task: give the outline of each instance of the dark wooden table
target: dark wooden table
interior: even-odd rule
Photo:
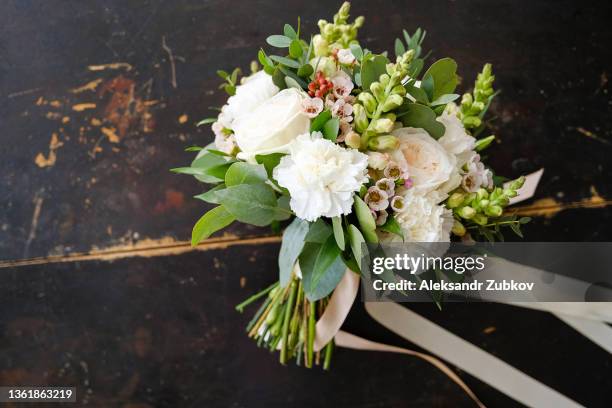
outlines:
[[[224,235],[209,239],[194,252],[187,243],[193,222],[207,208],[192,197],[203,190],[192,178],[170,174],[167,169],[186,164],[191,158],[182,148],[211,140],[209,129],[196,129],[194,123],[224,101],[214,72],[220,68],[247,67],[266,37],[301,15],[303,28],[314,30],[317,18],[331,18],[337,2],[269,1],[53,1],[5,0],[0,7],[0,385],[77,385],[81,406],[163,407],[254,406],[472,406],[471,401],[446,377],[423,361],[398,355],[337,350],[331,372],[279,366],[276,356],[257,348],[242,332],[249,317],[235,313],[233,305],[275,279],[278,239],[267,230],[235,225]],[[493,107],[495,132],[502,138],[489,160],[500,173],[511,177],[543,167],[547,169],[536,197],[520,209],[536,218],[524,229],[530,241],[612,241],[612,104],[608,76],[612,74],[612,7],[605,1],[412,1],[354,1],[354,14],[368,14],[360,39],[372,49],[390,48],[402,29],[427,28],[426,44],[433,57],[450,56],[457,60],[467,88],[484,61],[493,63],[497,87],[504,90]],[[612,360],[608,354],[548,314],[492,304],[448,304],[441,313],[428,303],[409,307],[589,407],[612,406]],[[361,304],[356,304],[346,325],[353,332],[375,340],[412,347],[368,318]],[[458,371],[488,406],[516,406],[515,402],[476,379]]]

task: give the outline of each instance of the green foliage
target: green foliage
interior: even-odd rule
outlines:
[[[200,218],[194,226],[192,232],[191,245],[194,246],[210,236],[213,233],[231,224],[235,219],[232,214],[225,209],[221,204],[220,206],[216,207],[209,211]]]
[[[225,81],[219,86],[219,89],[224,89],[227,94],[231,96],[235,95],[237,84],[238,86],[238,77],[241,73],[240,68],[235,68],[231,74],[223,70],[218,70],[217,75]],[[198,126],[203,123],[206,119],[198,124]]]
[[[227,187],[229,187],[244,184],[255,184],[264,183],[268,178],[266,170],[263,165],[256,165],[243,162],[236,162],[229,167],[225,175],[225,183]]]
[[[366,90],[370,89],[371,84],[379,80],[380,76],[386,73],[386,65],[390,62],[387,58],[381,55],[375,55],[368,59],[363,62],[361,69],[361,80],[363,89]]]
[[[423,77],[425,82],[430,76],[433,81],[433,92],[429,95],[431,100],[435,100],[446,94],[452,94],[456,87],[458,82],[458,78],[456,73],[457,65],[453,59],[449,58],[443,58],[433,63],[425,73]]]
[[[398,119],[400,119],[404,126],[417,128],[421,128],[427,131],[433,138],[437,139],[443,136],[445,131],[444,125],[436,120],[436,115],[434,111],[427,106],[415,103],[405,103],[401,109],[401,113],[398,113]]]
[[[306,236],[309,230],[309,223],[306,221],[296,217],[284,232],[278,260],[279,266],[279,277],[281,287],[285,287],[290,280],[294,266],[304,246]]]
[[[267,173],[269,178],[272,178],[273,170],[280,162],[281,158],[286,154],[280,153],[273,153],[266,155],[255,155],[255,159],[257,163],[263,165]]]
[[[333,217],[332,220],[333,233],[336,241],[337,246],[339,247],[341,251],[344,251],[345,247],[344,230],[343,232],[342,222],[342,218],[340,217]]]
[[[334,236],[329,236],[326,241],[322,244],[307,243],[299,257],[299,262],[302,274],[302,279],[304,291],[308,300],[315,301],[324,297],[331,293],[337,285],[345,272],[346,268],[341,256],[341,252],[337,245]]]
[[[359,229],[355,226],[349,223],[347,230],[347,235],[348,235],[351,248],[354,257],[361,270],[361,261],[364,255],[362,249],[365,247],[361,244],[365,244],[365,240]]]
[[[217,196],[217,192],[226,188],[225,184],[222,183],[218,185],[201,194],[194,196],[194,198],[213,204],[220,204],[219,197]]]
[[[313,132],[318,131],[322,131],[323,128],[326,123],[331,119],[332,115],[330,111],[328,110],[324,110],[316,116],[311,122],[310,131]]]
[[[383,231],[395,234],[399,236],[403,239],[404,239],[404,235],[400,225],[397,221],[392,214],[390,215],[389,215],[386,222],[379,228]]]
[[[289,214],[286,209],[279,208],[275,193],[270,186],[263,184],[242,184],[229,187],[217,193],[220,202],[238,221],[258,226],[265,226],[280,218]]]
[[[497,94],[493,88],[493,84],[495,77],[492,73],[492,68],[491,64],[485,64],[482,70],[478,75],[474,87],[473,94],[467,93],[463,95],[460,106],[459,117],[461,118],[466,129],[479,129],[483,124],[483,119],[493,99]]]
[[[334,142],[336,141],[339,129],[340,123],[339,118],[335,117],[328,120],[323,126],[322,131],[324,138],[330,140]]]
[[[360,226],[360,230],[367,243],[378,243],[378,238],[376,234],[376,226],[375,221],[369,208],[367,204],[357,195],[354,196],[354,207],[357,218]]]

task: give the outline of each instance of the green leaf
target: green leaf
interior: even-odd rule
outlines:
[[[518,220],[520,224],[525,224],[530,222],[531,221],[531,217],[520,217],[522,218],[518,218],[520,219]]]
[[[229,167],[225,175],[225,184],[229,187],[242,184],[253,184],[266,183],[268,176],[264,166],[260,165],[251,164],[244,162],[236,162]]]
[[[199,146],[191,146],[184,149],[186,150],[184,151],[189,152],[198,152],[202,150],[203,150],[203,148]]]
[[[380,75],[386,73],[386,65],[390,62],[387,58],[381,55],[377,55],[372,58],[368,59],[363,62],[361,70],[361,76],[362,88],[365,90],[369,90],[371,83],[379,80]]]
[[[292,78],[288,76],[285,76],[284,80],[288,88],[294,88],[300,90],[302,90],[303,89],[297,81]]]
[[[355,43],[351,43],[349,46],[350,49],[352,54],[354,55],[357,60],[361,61],[363,57],[363,50],[359,44]]]
[[[338,118],[330,118],[324,125],[322,131],[324,138],[330,140],[334,142],[336,141],[339,129],[339,123],[340,123]]]
[[[434,82],[434,87],[433,98],[434,100],[445,94],[451,94],[455,90],[458,80],[456,73],[457,65],[453,59],[449,58],[444,58],[435,62],[429,67],[424,76],[432,75],[431,76]]]
[[[303,55],[304,51],[303,49],[300,41],[296,39],[295,39],[290,43],[289,50],[289,55],[293,58],[299,58]]]
[[[285,48],[289,47],[292,40],[292,39],[286,36],[282,35],[272,35],[268,37],[267,36],[266,42],[270,45],[274,47],[281,48]]]
[[[264,51],[260,49],[258,53],[258,59],[262,66],[266,67],[270,67],[273,65],[272,61],[268,58]]]
[[[357,227],[351,224],[349,224],[347,231],[352,252],[356,261],[359,266],[361,271],[361,262],[363,257],[362,244],[365,244],[365,240],[363,236]]]
[[[321,244],[326,241],[331,234],[332,234],[332,230],[329,226],[324,220],[320,218],[314,222],[309,224],[309,231],[305,239],[308,242]]]
[[[178,168],[174,168],[170,169],[170,171],[178,174],[195,175],[200,175],[204,174],[204,170],[202,169],[190,167],[180,167]]]
[[[222,205],[239,221],[259,226],[264,226],[269,224],[276,219],[279,213],[287,211],[278,208],[275,194],[271,187],[265,184],[242,184],[229,187],[218,192],[219,199]]]
[[[295,264],[305,244],[305,238],[309,230],[309,223],[306,221],[296,217],[288,227],[284,231],[278,260],[279,268],[279,278],[281,287],[285,287],[289,281]]]
[[[299,77],[296,73],[289,69],[279,64],[278,69],[286,76],[288,76],[295,80],[295,81],[299,83],[302,88],[302,89],[306,89],[308,85],[303,79]]]
[[[255,159],[257,163],[263,165],[267,173],[269,178],[272,178],[273,170],[279,163],[281,159],[285,154],[281,153],[273,153],[266,155],[255,155]]]
[[[277,206],[278,210],[276,216],[275,221],[283,221],[289,219],[293,214],[290,207],[290,197],[287,195],[280,195],[277,200]]]
[[[194,226],[192,232],[191,245],[194,246],[201,242],[215,232],[231,224],[236,219],[221,205],[210,210],[199,219]]]
[[[368,206],[358,195],[354,195],[354,206],[356,215],[359,222],[360,228],[363,235],[366,241],[372,243],[378,243],[378,238],[376,234],[376,226],[375,221],[370,210]]]
[[[306,78],[310,76],[314,72],[314,68],[309,64],[305,64],[299,67],[297,74],[299,77]]]
[[[280,89],[285,89],[287,86],[285,80],[286,75],[284,74],[280,68],[280,66],[276,66],[271,74],[273,83]]]
[[[332,116],[330,111],[328,110],[324,110],[315,117],[311,123],[310,130],[311,132],[320,131],[322,130],[327,121],[331,119]]]
[[[222,181],[224,177],[220,178],[207,174],[206,170],[218,166],[223,165],[228,163],[226,158],[210,153],[206,150],[202,150],[198,155],[195,160],[191,163],[191,167],[199,169],[198,173],[193,173],[198,180],[207,183],[216,183]]]
[[[432,102],[431,103],[430,105],[433,106],[445,105],[457,99],[461,95],[455,94],[446,94],[442,95]]]
[[[429,99],[427,94],[422,88],[418,87],[411,83],[410,83],[405,86],[407,93],[411,95],[416,101],[421,103],[423,104],[427,104],[429,103]]]
[[[210,124],[213,123],[217,121],[217,118],[206,118],[200,121],[195,125],[198,127],[206,124]]]
[[[432,76],[430,75],[425,75],[422,81],[420,86],[427,95],[428,96],[428,100],[433,100],[434,96],[433,97],[434,89],[434,81]]]
[[[222,70],[217,70],[216,72],[218,76],[225,80],[229,77],[229,75],[226,71]]]
[[[289,24],[285,24],[284,27],[283,31],[284,35],[285,36],[291,39],[295,39],[297,38],[297,34],[293,27]]]
[[[225,184],[220,184],[203,193],[198,195],[194,196],[194,198],[213,204],[220,204],[219,197],[217,196],[217,192],[226,188]]]
[[[344,251],[345,247],[345,242],[343,229],[342,224],[342,218],[340,217],[333,217],[332,220],[333,232],[337,245],[341,251]]]
[[[269,58],[276,62],[291,68],[296,68],[296,70],[300,66],[298,62],[292,59],[284,57],[273,55]]]
[[[337,246],[334,237],[330,236],[323,245],[309,243],[305,245],[299,260],[302,276],[303,287],[307,298],[312,302],[320,299],[331,293],[337,285],[346,271],[346,267],[342,259],[340,250]]]
[[[404,237],[403,232],[400,225],[399,224],[392,215],[390,215],[384,225],[381,226],[380,229],[387,232],[395,234],[401,237],[403,241]]]
[[[476,151],[481,151],[488,147],[495,139],[495,135],[490,135],[490,136],[477,140],[475,144],[474,149]]]
[[[404,105],[405,110],[401,113],[401,117],[399,117],[403,124],[408,127],[421,128],[427,131],[434,139],[438,139],[444,135],[445,129],[444,125],[436,120],[436,115],[432,109],[423,105],[413,103],[409,103]]]
[[[400,56],[404,54],[405,52],[405,48],[401,40],[397,38],[395,40],[395,47],[394,45],[395,50],[395,54],[396,56]]]

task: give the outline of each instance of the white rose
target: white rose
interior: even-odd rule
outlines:
[[[449,153],[455,155],[457,158],[457,166],[460,167],[466,163],[475,145],[475,138],[470,135],[466,132],[462,123],[455,112],[446,110],[441,116],[439,116],[436,120],[445,126],[445,133],[438,141]]]
[[[258,106],[278,93],[279,89],[273,82],[271,76],[267,74],[263,71],[259,71],[245,79],[242,85],[237,86],[235,94],[229,98],[226,104],[222,109],[222,113],[220,116],[220,121],[223,116],[222,124],[228,128],[233,129],[232,123],[240,117],[251,112]]]
[[[295,88],[289,88],[280,92],[260,105],[251,112],[236,119],[233,125],[233,129],[236,142],[241,151],[237,157],[247,161],[254,162],[254,155],[276,153],[287,153],[289,149],[289,144],[299,135],[309,131],[310,125],[310,118],[303,112],[302,103],[304,95]]]
[[[401,228],[406,242],[449,242],[451,229],[453,225],[452,211],[437,203],[438,197],[434,194],[421,195],[415,194],[411,188],[404,195],[404,200],[403,211],[395,213],[395,217]]]
[[[401,167],[405,167],[414,184],[413,189],[418,192],[424,194],[433,190],[449,180],[456,167],[456,158],[450,154],[434,139],[424,130],[419,128],[408,128],[395,129],[392,134],[400,139],[400,145],[398,149],[392,153],[392,159]]]
[[[290,206],[298,218],[313,222],[321,216],[334,217],[351,213],[354,195],[367,180],[367,170],[368,156],[354,149],[346,149],[322,137],[319,132],[315,132],[311,135],[306,133],[299,136],[290,146],[290,154],[282,158],[278,166],[274,169],[273,176],[280,186],[287,188],[291,194]]]

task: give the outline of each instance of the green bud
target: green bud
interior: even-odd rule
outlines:
[[[390,80],[390,78],[388,74],[381,74],[379,78],[379,82],[384,86],[386,87]]]
[[[466,230],[462,223],[457,220],[454,220],[454,223],[452,228],[451,231],[454,234],[461,237],[465,235],[466,231]]]
[[[250,69],[251,73],[256,73],[259,69],[259,65],[257,61],[253,60],[250,64]]]
[[[468,206],[467,206],[460,208],[457,212],[458,215],[465,219],[469,219],[473,218],[476,214],[476,210]]]
[[[477,151],[481,151],[488,147],[495,139],[495,135],[491,135],[487,137],[476,141],[474,148]]]
[[[360,104],[354,104],[353,107],[354,122],[355,128],[357,132],[362,133],[368,127],[369,123],[366,113],[365,108]]]
[[[461,105],[471,106],[473,102],[472,94],[466,93],[462,95]]]
[[[466,195],[460,192],[456,192],[452,194],[451,195],[447,201],[447,207],[451,209],[458,207],[463,201]]]
[[[468,116],[463,119],[464,126],[470,128],[476,128],[480,126],[482,122],[480,118],[476,116]]]
[[[470,193],[466,195],[463,202],[463,205],[469,205],[476,197],[476,193]]]
[[[474,113],[479,113],[483,110],[485,106],[483,102],[477,101],[472,104],[472,109],[476,112]]]
[[[483,199],[479,201],[475,200],[472,205],[473,207],[475,202],[477,205],[476,209],[477,208],[486,208],[490,203],[491,202],[487,199]]]
[[[313,37],[313,41],[312,43],[315,56],[319,57],[326,56],[329,54],[329,45],[327,41],[319,34],[318,34]]]
[[[402,96],[403,98],[406,94],[406,90],[405,87],[401,85],[396,85],[391,91],[392,94],[396,94]]]
[[[379,82],[373,82],[370,86],[370,90],[375,97],[378,102],[380,103],[384,98],[385,94],[385,90],[383,85]]]
[[[399,139],[393,136],[389,135],[382,135],[384,136],[379,136],[371,138],[368,142],[368,146],[371,150],[378,151],[398,149],[399,145]]]
[[[472,219],[474,222],[480,225],[484,225],[487,224],[488,220],[488,219],[485,215],[481,214],[475,214],[473,218]]]
[[[403,104],[403,97],[397,94],[391,94],[393,95],[389,95],[383,104],[382,110],[383,112],[387,112],[397,108],[398,107]]]
[[[487,190],[483,188],[480,188],[477,192],[477,198],[481,200],[489,197],[489,194]]]
[[[353,24],[354,27],[356,28],[360,28],[364,25],[365,19],[365,17],[364,16],[360,16],[356,18]]]
[[[377,104],[376,100],[373,95],[367,92],[361,92],[358,96],[358,100],[362,102],[364,107],[368,114],[373,114],[376,109]]]
[[[394,125],[394,121],[391,120],[386,118],[380,118],[382,119],[377,119],[373,124],[373,129],[378,133],[388,133],[392,131]]]
[[[509,186],[509,188],[513,190],[517,190],[521,188],[523,185],[526,179],[525,176],[522,176],[517,179],[511,182]]]
[[[505,207],[509,205],[510,199],[509,201],[509,197],[513,197],[517,195],[516,191],[512,191],[513,195],[509,195],[507,196],[505,195],[498,198],[495,202],[495,204],[501,206],[501,207]]]
[[[487,216],[494,217],[500,217],[503,211],[502,207],[496,205],[492,205],[485,208],[485,213]]]

